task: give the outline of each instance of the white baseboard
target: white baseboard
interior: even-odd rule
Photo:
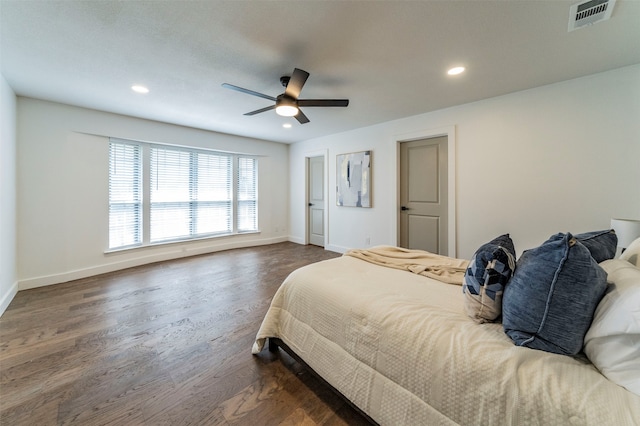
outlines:
[[[13,283],[13,284],[9,290],[6,294],[2,295],[2,297],[0,300],[0,317],[4,313],[7,308],[17,293],[19,288],[18,282],[17,281]]]
[[[343,254],[350,249],[350,248],[334,245],[328,245],[324,248],[327,250]]]
[[[175,250],[158,254],[149,254],[117,261],[106,264],[55,274],[22,280],[17,283],[17,290],[23,290],[56,284],[89,277],[101,274],[157,262],[216,252],[232,249],[266,245],[289,241],[288,237],[279,237],[275,238],[235,241],[231,241],[213,246],[196,247],[192,248],[177,245]]]
[[[350,248],[343,247],[329,244],[329,245],[324,246],[325,250],[331,251],[343,254],[344,253],[350,249]],[[298,244],[305,245],[305,243],[304,238],[293,236],[289,236],[288,241]]]
[[[304,238],[292,236],[288,236],[288,241],[298,244],[304,245],[305,243]]]

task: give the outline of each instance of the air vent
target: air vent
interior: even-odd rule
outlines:
[[[569,32],[610,18],[616,0],[588,0],[572,5],[570,9],[570,15],[568,27]]]

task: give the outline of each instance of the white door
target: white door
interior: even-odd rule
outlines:
[[[312,157],[308,159],[308,169],[309,173],[308,186],[308,240],[310,244],[316,245],[324,247],[324,156]]]
[[[448,175],[447,166],[447,136],[400,143],[400,246],[411,249],[419,249],[439,254],[448,255],[448,206],[447,179]]]

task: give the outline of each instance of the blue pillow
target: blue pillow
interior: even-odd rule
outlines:
[[[569,233],[563,234],[559,233],[553,236],[539,247],[525,251],[517,262],[515,272],[505,289],[503,297],[503,329],[516,345],[562,354],[574,355],[581,351],[585,335],[591,324],[595,309],[605,291],[607,274],[597,263],[587,248]]]
[[[515,267],[515,250],[513,242],[508,234],[504,234],[481,246],[474,254],[465,273],[463,283],[464,303],[467,314],[477,322],[482,323],[496,320],[500,316],[502,309],[502,298],[504,287],[510,279]]]
[[[608,230],[596,231],[574,235],[575,238],[588,248],[592,256],[598,263],[614,258],[616,253],[618,239],[614,229]]]

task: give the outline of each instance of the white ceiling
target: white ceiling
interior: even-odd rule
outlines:
[[[640,59],[640,0],[618,0],[610,20],[568,33],[567,28],[571,1],[510,0],[490,1],[18,1],[0,0],[1,72],[17,95],[47,100],[209,130],[289,143],[409,116],[639,63]],[[220,87],[225,82],[274,96],[283,92],[278,77],[290,74],[295,66],[311,73],[300,98],[349,98],[348,108],[304,108],[311,122],[300,126],[295,119],[279,117],[272,111],[249,117],[242,114],[269,105],[269,101]],[[467,67],[465,75],[447,77],[446,70],[455,64]],[[133,94],[129,86],[137,83],[149,86],[150,94]],[[294,124],[290,130],[281,127],[286,121]]]

